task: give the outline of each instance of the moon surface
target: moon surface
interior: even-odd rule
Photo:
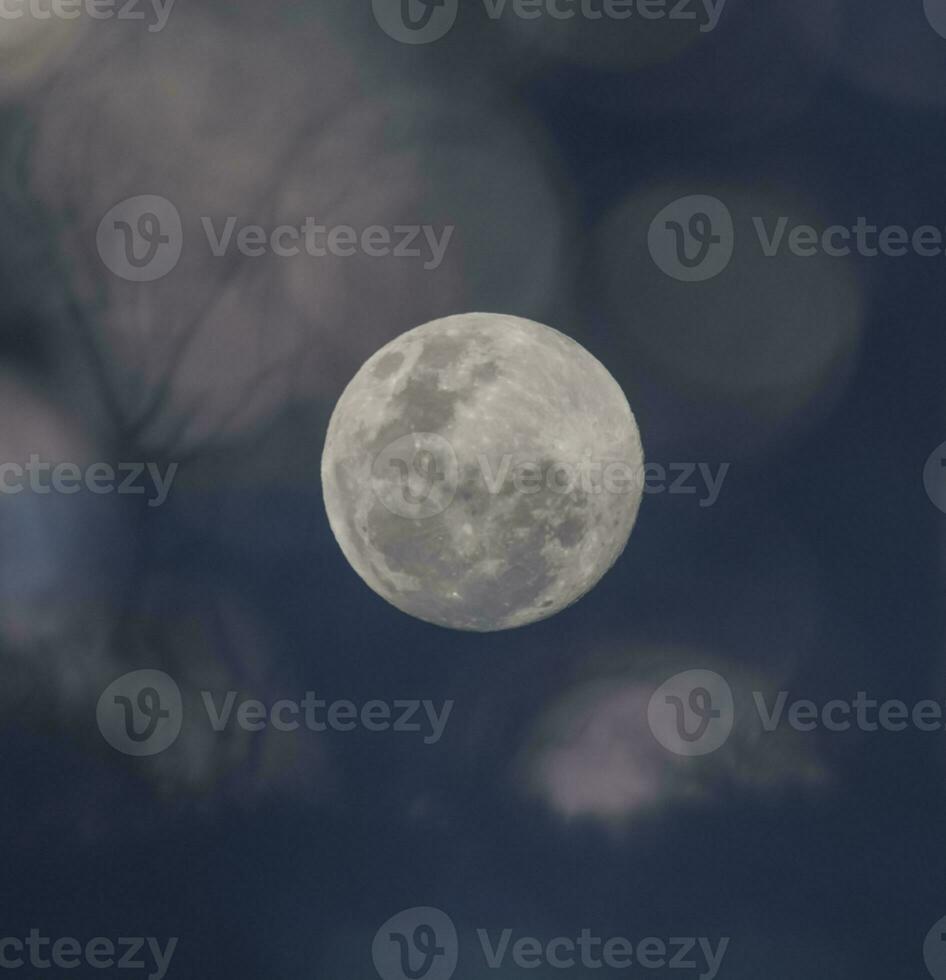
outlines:
[[[438,319],[401,335],[371,356],[345,389],[330,420],[322,461],[323,494],[331,529],[352,567],[374,591],[406,614],[449,628],[487,632],[523,626],[551,616],[577,600],[597,583],[623,551],[635,521],[642,493],[643,455],[637,424],[621,388],[601,363],[572,339],[549,327],[513,316],[474,313]]]

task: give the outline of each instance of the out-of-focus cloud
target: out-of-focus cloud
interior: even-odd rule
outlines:
[[[760,193],[736,182],[728,185],[696,179],[651,185],[630,193],[604,220],[595,239],[592,267],[600,286],[604,317],[601,341],[614,357],[613,370],[637,392],[636,397],[663,407],[653,412],[652,442],[695,434],[724,451],[743,453],[813,421],[840,396],[859,349],[866,303],[858,266],[853,258],[794,254],[788,244],[794,226],[807,223],[821,230],[831,225],[808,200],[785,186]],[[782,227],[776,254],[765,254],[768,241]],[[697,240],[703,224],[711,239]],[[702,266],[700,248],[710,245]]]
[[[840,26],[839,0],[773,0],[763,5],[746,0],[727,0],[713,5],[693,4],[687,12],[692,19],[679,19],[670,13],[673,4],[663,9],[663,17],[644,18],[636,8],[628,20],[574,18],[561,21],[547,15],[521,21],[507,13],[495,27],[505,26],[505,34],[520,41],[530,53],[537,49],[561,63],[579,65],[586,71],[557,79],[564,98],[577,99],[600,113],[655,119],[673,115],[698,128],[735,126],[758,130],[792,119],[809,106],[826,74],[828,51],[834,47]],[[598,75],[587,73],[588,68],[597,69]]]
[[[843,19],[839,43],[835,49],[836,64],[843,75],[858,87],[882,99],[929,107],[942,106],[946,99],[946,6],[939,0],[919,0],[915,2],[893,4],[878,0],[842,0]]]
[[[527,17],[515,16],[513,4],[507,3],[503,8],[503,14],[493,24],[494,30],[506,32],[508,40],[516,45],[541,54],[547,59],[562,60],[602,70],[628,71],[671,61],[705,37],[707,25],[702,8],[692,19],[674,19],[668,16],[644,18],[635,7],[625,8],[626,19],[617,19],[603,15],[597,18],[584,17],[580,9],[573,9],[572,16],[567,18],[553,16],[546,11]],[[592,5],[585,5],[584,9],[593,10]]]
[[[0,104],[32,95],[64,64],[90,26],[89,16],[79,8],[70,11],[67,17],[54,15],[47,5],[24,3],[5,4],[3,15],[0,19]]]
[[[234,808],[247,809],[285,795],[304,805],[317,805],[331,794],[328,756],[316,738],[271,727],[252,732],[231,718],[220,730],[214,730],[205,700],[208,691],[216,710],[223,710],[228,693],[269,703],[285,690],[267,624],[238,595],[199,578],[187,580],[161,576],[138,581],[129,602],[119,609],[93,608],[95,629],[80,629],[73,623],[69,633],[32,648],[28,658],[3,650],[4,687],[1,719],[6,732],[31,738],[38,753],[45,741],[67,746],[82,777],[64,789],[52,781],[39,798],[26,800],[41,832],[60,831],[63,815],[75,815],[75,831],[93,841],[125,831],[128,823],[143,831],[176,813],[215,812]],[[161,671],[180,692],[180,726],[169,745],[152,754],[134,758],[108,743],[97,719],[100,700],[118,679],[138,670]],[[146,802],[147,814],[135,813]],[[102,792],[112,803],[103,804]]]
[[[0,650],[15,661],[30,663],[47,655],[62,667],[62,683],[69,683],[78,665],[69,663],[61,645],[75,635],[86,636],[103,604],[109,603],[130,559],[128,531],[122,512],[89,493],[67,494],[55,492],[50,483],[51,467],[64,462],[80,468],[103,459],[104,447],[46,391],[27,379],[6,372],[0,378],[0,413],[4,420],[0,444],[3,486],[0,495],[0,536],[4,542],[0,557]],[[31,459],[47,469],[33,480],[28,475]],[[51,677],[58,675],[52,663],[36,664]]]
[[[179,452],[256,431],[297,400],[334,399],[365,357],[393,336],[428,319],[475,307],[540,317],[563,291],[564,223],[549,165],[523,122],[476,102],[366,82],[343,47],[314,21],[298,36],[279,23],[267,25],[182,8],[159,35],[97,38],[79,55],[41,109],[33,155],[33,182],[40,198],[62,229],[63,249],[87,316],[85,323],[123,416],[148,442]],[[143,194],[165,198],[180,216],[183,250],[175,266],[154,282],[128,282],[106,271],[94,245],[100,224],[116,203]],[[229,220],[235,237],[246,226],[301,228],[307,220],[329,228],[384,228],[393,238],[389,254],[310,255],[246,254],[235,247],[216,257],[211,246]],[[400,246],[424,252],[415,257],[396,254]],[[69,144],[68,160],[56,148]]]
[[[751,691],[776,686],[763,672],[740,667],[706,653],[681,650],[636,649],[612,667],[574,685],[549,706],[537,720],[527,743],[522,747],[518,770],[524,792],[542,799],[552,812],[567,820],[586,819],[620,830],[663,808],[701,802],[710,803],[734,791],[782,792],[824,784],[828,775],[812,747],[794,732],[765,733],[752,710]],[[689,670],[712,671],[725,679],[735,700],[735,720],[731,734],[712,754],[690,757],[670,751],[657,740],[668,733],[655,731],[648,710],[656,691],[670,676]]]

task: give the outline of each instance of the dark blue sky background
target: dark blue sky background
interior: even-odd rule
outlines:
[[[651,460],[731,463],[718,504],[701,510],[693,497],[647,496],[624,557],[586,598],[547,622],[499,635],[454,633],[410,619],[369,591],[344,560],[326,523],[318,485],[319,455],[332,402],[362,353],[363,310],[330,317],[343,357],[326,361],[313,396],[287,398],[272,426],[185,453],[159,433],[143,443],[92,396],[100,379],[75,338],[78,307],[94,325],[110,300],[79,286],[62,230],[75,215],[44,200],[31,175],[44,113],[61,88],[7,98],[0,121],[6,164],[0,256],[0,353],[3,369],[63,403],[118,458],[183,459],[182,474],[166,508],[150,511],[113,498],[67,505],[38,501],[42,537],[25,534],[26,509],[0,497],[0,649],[4,683],[0,810],[5,872],[0,890],[0,934],[180,936],[172,978],[370,977],[373,930],[400,909],[431,904],[460,922],[544,935],[725,935],[733,938],[721,977],[923,978],[923,937],[946,910],[946,731],[806,736],[827,778],[806,788],[780,778],[792,763],[765,743],[747,746],[740,773],[714,776],[701,798],[664,797],[617,827],[593,818],[567,820],[525,789],[520,765],[543,713],[590,678],[631,676],[644,652],[673,671],[728,663],[735,672],[769,671],[794,697],[946,700],[942,599],[944,516],[924,491],[923,466],[946,435],[943,383],[946,258],[855,258],[865,288],[856,351],[842,370],[825,369],[812,396],[773,423],[778,394],[759,386],[744,401],[650,368],[639,322],[660,333],[661,293],[629,241],[627,255],[596,251],[600,226],[637,189],[669,181],[703,194],[725,185],[764,196],[789,183],[815,201],[823,222],[946,226],[946,42],[913,12],[902,36],[868,37],[875,4],[835,4],[830,33],[815,13],[808,47],[744,29],[738,44],[719,38],[741,14],[766,22],[766,4],[731,3],[700,59],[653,69],[606,70],[492,41],[497,26],[462,10],[460,26],[437,50],[414,52],[381,35],[369,16],[295,6],[299,24],[326,21],[355,58],[361,85],[379,74],[441,98],[447,119],[454,92],[477,93],[485,119],[510,117],[545,169],[567,219],[559,251],[563,297],[502,311],[538,317],[574,336],[601,358],[626,390]],[[280,696],[454,699],[455,708],[442,742],[379,734],[301,734],[289,773],[271,781],[254,748],[194,786],[108,749],[95,730],[95,700],[64,695],[69,667],[100,662],[64,605],[104,631],[110,677],[139,666],[228,664],[240,684]],[[781,330],[786,360],[808,335],[789,297],[810,287],[790,267],[748,333]],[[85,181],[116,182],[114,201],[127,195],[117,149],[113,174],[91,145],[61,144]],[[497,220],[494,231],[529,268],[530,230]],[[432,308],[451,313],[494,297],[477,284]],[[745,277],[713,295],[705,317],[710,331],[726,313],[727,289],[753,291]],[[12,607],[53,634],[26,642],[9,623]],[[371,298],[374,321],[411,319],[381,291]],[[37,438],[24,411],[0,448]],[[463,230],[462,188],[437,206]],[[52,571],[33,592],[24,587],[46,547]],[[228,75],[210,87],[223,106],[238,82]],[[220,594],[240,615],[225,630],[218,619]],[[364,294],[376,283],[371,270],[343,287]],[[274,63],[274,120],[286,112]],[[728,354],[736,375],[744,352],[737,333]],[[138,193],[163,193],[143,170]],[[247,113],[247,147],[262,138]],[[634,300],[608,286],[627,277]],[[241,125],[237,103],[220,127]],[[117,148],[125,131],[109,122]]]

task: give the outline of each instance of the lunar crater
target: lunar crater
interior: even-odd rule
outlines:
[[[589,477],[588,462],[617,462],[641,474],[644,456],[635,419],[618,384],[596,359],[570,338],[548,327],[512,316],[470,314],[434,321],[400,336],[370,358],[343,393],[329,424],[322,464],[324,498],[330,524],[347,560],[371,588],[402,611],[426,621],[458,630],[491,631],[523,626],[559,612],[593,587],[622,552],[637,516],[643,486],[632,481],[625,492],[611,492]]]

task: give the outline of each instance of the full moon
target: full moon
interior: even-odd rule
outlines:
[[[638,427],[622,390],[604,366],[578,343],[552,328],[513,316],[477,313],[442,318],[406,332],[375,353],[361,368],[341,396],[330,421],[322,459],[323,494],[331,529],[351,566],[376,593],[407,614],[444,627],[485,632],[520,627],[553,615],[583,596],[601,579],[623,551],[637,516],[642,492],[643,455]]]

